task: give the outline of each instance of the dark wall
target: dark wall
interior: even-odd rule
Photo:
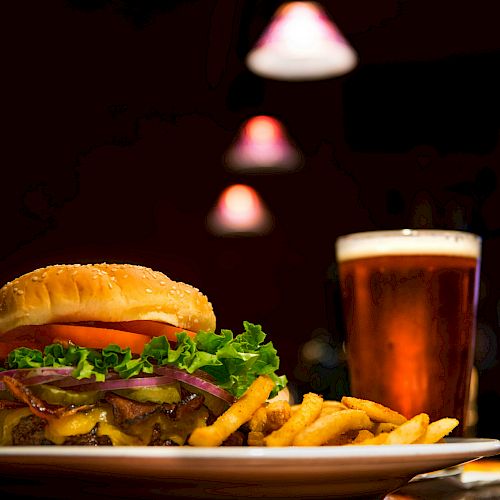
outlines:
[[[69,1],[15,2],[3,7],[8,41],[3,62],[3,154],[0,202],[3,226],[0,268],[1,283],[41,265],[65,262],[124,261],[147,265],[201,288],[213,301],[220,327],[239,329],[243,319],[261,323],[280,351],[284,370],[299,390],[311,388],[335,397],[347,389],[341,347],[343,329],[336,305],[334,243],[337,236],[348,232],[381,228],[426,227],[465,229],[479,233],[485,239],[476,362],[480,377],[480,435],[500,437],[491,409],[500,401],[498,352],[500,297],[500,211],[499,177],[500,169],[500,45],[492,2],[476,2],[468,8],[447,0],[436,5],[428,0],[332,1],[321,2],[359,53],[360,67],[345,77],[316,82],[279,82],[259,78],[245,69],[244,58],[280,2],[195,0],[177,1]],[[282,120],[305,156],[304,168],[292,174],[259,177],[234,174],[225,168],[221,159],[243,120],[255,114],[270,114]],[[235,181],[255,186],[275,217],[274,232],[259,238],[218,238],[207,233],[204,219],[222,189]],[[329,355],[320,363],[305,363],[300,354],[301,345],[314,337],[329,345]]]

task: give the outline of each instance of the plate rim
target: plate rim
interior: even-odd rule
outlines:
[[[348,446],[262,448],[252,447],[141,447],[119,446],[114,447],[60,446],[0,447],[0,471],[4,477],[25,477],[26,473],[50,482],[55,477],[74,477],[100,484],[104,480],[107,489],[111,479],[119,487],[120,478],[126,478],[141,486],[148,483],[153,488],[166,488],[170,493],[177,494],[179,488],[196,498],[221,498],[221,493],[228,498],[310,498],[321,493],[321,498],[351,498],[356,495],[380,495],[395,490],[419,475],[463,464],[484,457],[500,454],[500,440],[487,438],[453,440],[437,444]]]
[[[106,458],[131,457],[150,459],[174,459],[247,460],[252,459],[290,462],[299,459],[335,460],[364,459],[371,461],[379,459],[402,458],[414,457],[419,460],[426,456],[434,458],[453,457],[468,459],[500,454],[500,440],[492,438],[448,438],[444,443],[428,444],[393,445],[341,446],[300,447],[279,447],[275,448],[257,447],[163,447],[131,446],[99,447],[77,446],[10,446],[0,447],[0,460],[3,462],[10,457],[14,458],[27,457],[65,457]]]

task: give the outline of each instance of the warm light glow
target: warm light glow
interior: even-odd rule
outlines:
[[[275,14],[270,24],[259,40],[256,46],[249,54],[247,58],[247,64],[251,70],[260,75],[271,78],[287,80],[296,80],[319,79],[342,75],[352,70],[357,62],[357,55],[336,26],[327,16],[321,6],[314,2],[289,2],[280,7]]]
[[[336,34],[324,17],[318,7],[314,4],[303,2],[298,2],[285,5],[281,12],[281,16],[275,27],[274,40],[282,40],[289,50],[306,55],[312,53],[320,48],[322,42],[331,38],[335,38]]]
[[[299,152],[289,139],[281,123],[276,119],[269,116],[261,115],[250,118],[243,126],[235,142],[226,154],[225,162],[229,168],[241,171],[257,173],[275,173],[281,171],[290,171],[300,166],[301,156]]]
[[[220,235],[234,234],[247,235],[253,235],[264,234],[270,230],[271,226],[271,217],[269,213],[257,192],[252,187],[242,184],[236,184],[230,186],[223,191],[218,200],[217,204],[208,217],[208,227],[214,233]]]
[[[282,139],[283,135],[281,124],[275,119],[268,116],[263,115],[251,118],[247,123],[244,129],[244,133],[250,141],[254,141],[261,144],[266,143],[271,143]]]
[[[242,222],[253,219],[259,208],[259,201],[257,193],[251,188],[245,185],[239,184],[232,186],[225,191],[221,197],[221,209],[227,218],[237,222]]]

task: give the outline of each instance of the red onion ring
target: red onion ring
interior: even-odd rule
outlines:
[[[55,368],[49,367],[8,370],[0,373],[0,390],[6,389],[1,379],[4,375],[13,377],[21,381],[26,385],[34,385],[46,383],[52,383],[56,386],[70,390],[86,390],[91,391],[96,390],[100,391],[141,387],[156,386],[169,383],[178,380],[208,393],[231,404],[233,403],[235,398],[228,392],[205,378],[204,372],[199,376],[171,366],[163,366],[154,368],[155,376],[125,379],[120,379],[117,373],[109,373],[104,382],[96,382],[95,377],[79,380],[70,376],[74,369],[73,367]]]
[[[234,402],[235,398],[230,393],[213,383],[197,376],[193,374],[190,374],[183,370],[168,366],[155,367],[155,373],[163,375],[168,375],[175,379],[186,383],[213,395],[231,404]]]
[[[61,388],[78,387],[90,384],[99,383],[105,383],[103,382],[96,382],[95,376],[91,376],[90,378],[81,379],[77,379],[72,377],[68,377],[61,380],[54,384]],[[119,379],[119,374],[112,372],[107,373],[105,382],[110,380],[114,380]]]
[[[75,369],[71,367],[58,368],[48,367],[42,367],[38,368],[15,369],[0,372],[0,390],[6,390],[5,384],[1,380],[3,376],[9,376],[20,381],[25,385],[36,385],[56,381],[67,378],[72,372]]]
[[[148,377],[124,379],[107,380],[103,382],[99,382],[84,384],[69,386],[64,387],[69,390],[75,390],[83,389],[87,391],[101,391],[142,387],[152,387],[171,383],[175,380],[169,376],[160,376],[158,377]]]

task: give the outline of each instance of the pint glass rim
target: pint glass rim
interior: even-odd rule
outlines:
[[[466,231],[442,229],[392,229],[388,230],[375,230],[349,233],[338,237],[335,244],[337,260],[347,260],[364,256],[372,256],[393,254],[397,255],[402,254],[451,255],[466,256],[480,259],[481,253],[482,238],[478,234]],[[368,246],[362,247],[363,242],[373,242]],[[394,246],[389,251],[389,242]],[[416,241],[420,242],[416,246],[412,246]]]

